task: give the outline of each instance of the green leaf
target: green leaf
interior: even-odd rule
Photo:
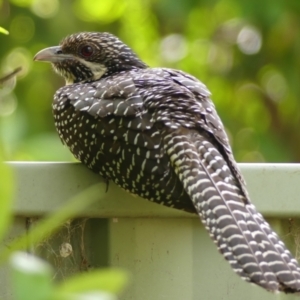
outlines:
[[[67,299],[73,294],[77,294],[85,292],[90,292],[103,291],[108,292],[114,294],[120,293],[127,284],[129,279],[128,273],[119,269],[103,269],[99,270],[93,270],[89,272],[76,275],[68,279],[59,285],[56,291],[57,295],[57,299]]]
[[[8,35],[9,33],[7,30],[2,27],[0,27],[0,33],[4,33],[2,34]]]
[[[11,168],[7,165],[2,162],[0,162],[0,163],[0,241],[7,230],[11,221],[12,202],[13,186],[13,174]],[[0,161],[1,161],[1,150],[0,148]]]
[[[97,201],[99,198],[99,186],[105,190],[106,190],[106,185],[103,183],[92,186],[74,197],[64,206],[58,211],[46,218],[40,221],[40,223],[26,234],[20,237],[21,238],[16,239],[5,247],[0,254],[0,264],[7,260],[11,253],[17,250],[25,249],[29,246],[27,244],[30,239],[31,246],[41,241],[49,236],[65,222],[70,219],[74,218],[78,212],[82,211],[86,207]]]
[[[54,288],[52,278],[53,274],[51,266],[47,263],[39,258],[24,252],[17,252],[12,255],[10,259],[10,265],[12,269],[12,285],[14,293],[14,300],[48,300],[52,299]]]

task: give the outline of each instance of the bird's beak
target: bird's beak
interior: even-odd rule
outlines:
[[[72,56],[67,54],[63,54],[63,53],[60,46],[55,46],[47,48],[46,48],[40,51],[35,55],[33,60],[36,61],[43,61],[53,63],[57,63],[62,61],[66,59],[71,59],[72,57]]]

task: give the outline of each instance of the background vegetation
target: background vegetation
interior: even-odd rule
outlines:
[[[54,128],[51,111],[51,103],[54,92],[64,83],[51,69],[49,64],[33,63],[32,59],[35,53],[44,47],[55,45],[67,34],[80,31],[109,31],[117,35],[128,44],[151,66],[164,66],[181,69],[194,75],[203,81],[211,90],[213,99],[228,131],[237,160],[242,161],[295,162],[300,160],[300,54],[300,0],[219,0],[103,0],[99,1],[85,0],[64,1],[54,0],[0,0],[0,24],[10,32],[10,36],[0,35],[0,74],[3,75],[21,65],[23,69],[16,81],[11,81],[0,88],[0,132],[3,142],[6,159],[17,160],[73,160],[67,149],[63,148]]]

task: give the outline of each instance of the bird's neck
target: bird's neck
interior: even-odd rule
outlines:
[[[108,63],[106,72],[104,73],[102,77],[105,77],[117,74],[118,73],[123,72],[140,69],[145,69],[149,67],[142,61],[137,57],[135,59],[127,60],[126,59],[111,63]]]

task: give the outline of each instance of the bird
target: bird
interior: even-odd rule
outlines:
[[[298,293],[300,289],[300,268],[297,261],[251,202],[243,177],[234,158],[224,126],[211,99],[211,93],[203,83],[193,76],[182,71],[168,68],[152,68],[142,61],[133,50],[113,34],[104,32],[78,32],[65,37],[58,45],[41,50],[34,57],[35,61],[50,62],[56,72],[64,78],[66,84],[56,91],[52,105],[55,126],[60,138],[76,158],[91,170],[107,179],[112,181],[125,190],[156,203],[191,213],[197,214],[220,252],[239,276],[248,282],[253,283],[271,292]]]

